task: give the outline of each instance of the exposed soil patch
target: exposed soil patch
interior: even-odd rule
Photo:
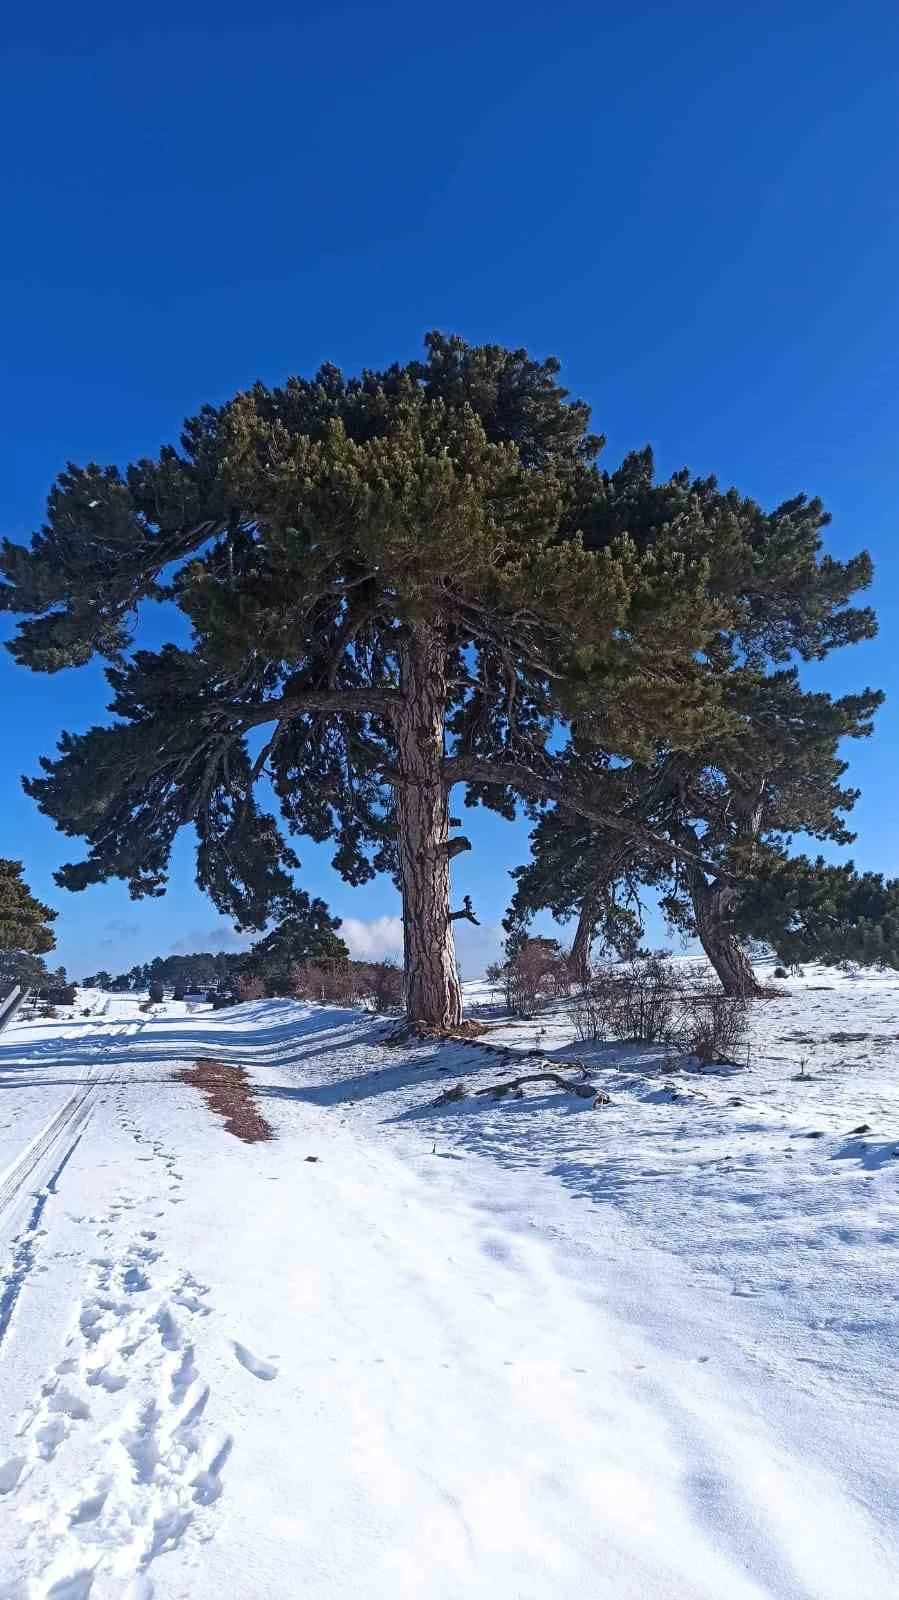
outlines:
[[[199,1060],[192,1067],[179,1069],[174,1075],[175,1079],[200,1089],[209,1107],[224,1119],[226,1130],[247,1143],[273,1140],[274,1130],[260,1113],[253,1097],[250,1078],[243,1068],[207,1058]]]

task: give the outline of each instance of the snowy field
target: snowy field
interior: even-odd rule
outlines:
[[[475,1099],[473,1090],[507,1075],[507,1062],[474,1045],[385,1047],[384,1025],[357,1013],[268,1000],[221,1012],[171,1003],[149,1018],[133,998],[82,996],[92,1015],[14,1025],[0,1036],[0,1597],[4,1600],[219,1600],[361,1597],[365,1600],[874,1600],[899,1594],[899,1338],[897,1261],[899,1153],[899,979],[811,970],[753,1009],[753,1045],[746,1069],[672,1073],[650,1046],[578,1047],[565,1012],[491,1029],[490,1042],[559,1059],[580,1056],[611,1101],[604,1107],[536,1087],[522,1100]],[[246,1067],[277,1140],[244,1146],[172,1072],[207,1055]],[[461,1079],[468,1097],[437,1109],[434,1097]]]

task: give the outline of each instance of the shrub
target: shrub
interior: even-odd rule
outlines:
[[[372,1001],[375,1011],[382,1014],[402,1010],[405,1002],[405,989],[404,972],[397,963],[386,960],[381,962],[371,963],[367,966],[365,977],[366,997]]]
[[[735,1061],[737,1054],[745,1049],[748,1023],[747,1002],[741,998],[728,996],[718,991],[712,993],[697,993],[690,1002],[683,1039],[680,1041],[685,1053],[694,1057],[702,1064],[721,1064]]]
[[[250,1001],[263,998],[266,992],[266,987],[264,982],[259,976],[239,975],[234,980],[235,991],[240,1001]]]
[[[304,963],[294,965],[290,970],[287,992],[297,999],[345,1005],[352,1005],[361,1003],[363,991],[358,970],[347,963]]]
[[[583,1043],[621,1040],[663,1044],[704,1063],[732,1061],[746,1039],[748,1016],[747,1001],[724,995],[715,983],[681,967],[676,967],[656,956],[646,961],[598,970],[571,1010],[577,1036]]]
[[[576,1002],[572,1013],[578,1037],[583,1041],[600,1042],[611,1039],[651,1042],[670,1042],[682,1006],[685,978],[662,959],[654,956],[645,962],[626,963],[614,968],[600,968],[594,974],[588,987]]]
[[[570,994],[573,980],[568,960],[557,940],[543,937],[525,938],[505,963],[495,963],[487,969],[487,978],[494,983],[503,985],[505,1002],[509,1012],[524,1017],[530,1017],[546,1001]]]

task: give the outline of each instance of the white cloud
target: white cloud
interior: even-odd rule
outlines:
[[[346,942],[352,957],[359,960],[381,960],[389,958],[403,958],[403,926],[401,916],[384,916],[370,920],[351,917],[343,918],[339,932]]]
[[[505,934],[500,923],[475,925],[460,919],[454,925],[457,960],[463,980],[475,979],[483,976],[487,965],[502,958]]]
[[[345,916],[339,931],[349,947],[351,956],[359,960],[403,959],[403,926],[401,917],[385,915],[371,920]],[[453,925],[458,960],[464,979],[482,976],[486,966],[500,957],[505,936],[500,923],[475,926],[461,919]]]

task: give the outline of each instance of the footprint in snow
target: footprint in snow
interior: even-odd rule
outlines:
[[[126,1375],[122,1371],[111,1370],[112,1363],[106,1365],[90,1369],[85,1380],[90,1387],[100,1387],[108,1393],[117,1393],[126,1387],[128,1380]]]
[[[46,1591],[46,1600],[87,1600],[91,1589],[94,1573],[93,1569],[81,1569],[75,1573],[64,1576],[58,1580]]]
[[[254,1376],[263,1381],[271,1381],[278,1376],[278,1368],[271,1362],[257,1357],[246,1347],[237,1341],[233,1341],[233,1348],[236,1356],[241,1365]]]
[[[203,1505],[209,1505],[219,1498],[223,1490],[223,1486],[221,1474],[233,1447],[233,1441],[231,1435],[225,1435],[209,1460],[207,1466],[199,1471],[191,1481],[195,1501]]]
[[[17,1455],[0,1464],[0,1495],[10,1494],[18,1485],[27,1462],[27,1458],[23,1455]]]
[[[70,1514],[69,1523],[72,1527],[78,1526],[96,1521],[100,1517],[109,1493],[109,1486],[100,1489],[82,1499]]]
[[[67,1417],[72,1420],[86,1420],[90,1415],[90,1410],[86,1402],[79,1396],[64,1387],[59,1387],[50,1394],[47,1401],[47,1408],[50,1412]]]

